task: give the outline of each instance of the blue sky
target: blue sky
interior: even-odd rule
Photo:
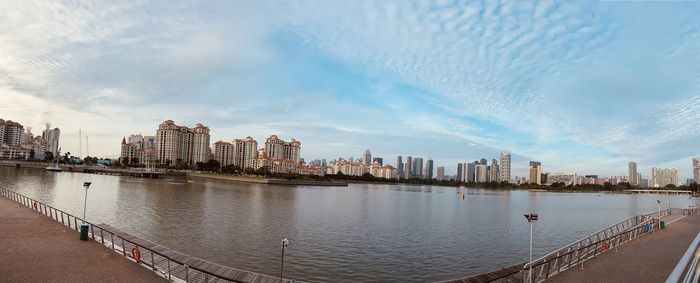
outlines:
[[[118,155],[120,138],[131,133],[153,133],[159,123],[168,118],[184,125],[202,123],[212,128],[212,140],[229,140],[250,135],[261,140],[273,133],[302,141],[302,156],[308,159],[360,156],[365,148],[393,162],[397,154],[429,157],[453,171],[457,162],[496,158],[502,149],[514,153],[514,175],[522,175],[528,160],[541,160],[545,171],[626,176],[627,161],[636,160],[646,178],[651,166],[678,167],[681,177],[690,176],[691,157],[698,156],[700,101],[700,3],[691,1],[556,1],[292,1],[208,1],[204,2],[130,1],[123,3],[75,1],[7,1],[0,3],[0,118],[18,120],[38,133],[46,121],[63,129],[63,149],[78,152],[77,133],[80,127],[90,138],[91,155]]]

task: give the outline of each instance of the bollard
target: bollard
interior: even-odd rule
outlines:
[[[87,224],[81,224],[80,227],[80,240],[85,241],[89,240],[88,239],[88,235],[89,225]]]

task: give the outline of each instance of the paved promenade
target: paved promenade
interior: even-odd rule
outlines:
[[[552,277],[546,282],[664,282],[678,262],[700,230],[700,216],[695,215],[686,217],[673,215],[663,219],[668,223],[665,230],[661,230],[621,246],[617,253],[613,250],[583,263],[583,270],[579,265]]]
[[[168,281],[145,268],[139,266],[98,243],[93,241],[80,241],[78,233],[26,207],[0,196],[0,282],[166,282]]]

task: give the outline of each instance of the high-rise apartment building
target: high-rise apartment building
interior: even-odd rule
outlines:
[[[183,126],[176,125],[172,120],[167,120],[160,124],[155,138],[156,144],[156,160],[161,164],[175,164],[180,163],[193,164],[197,162],[207,162],[210,155],[209,132],[208,127],[199,124],[193,129]]]
[[[192,130],[192,163],[203,162],[207,162],[211,154],[210,141],[210,131],[208,127],[201,124],[197,124]]]
[[[372,164],[377,163],[381,166],[383,166],[383,158],[379,157],[376,157],[372,159]]]
[[[488,172],[487,165],[479,164],[475,166],[475,182],[478,183],[483,183],[488,181]]]
[[[238,166],[242,168],[252,167],[252,160],[257,157],[257,141],[249,136],[244,139],[235,139],[233,142],[234,157],[233,164]]]
[[[277,160],[284,160],[293,161],[295,164],[300,162],[300,142],[294,139],[289,142],[282,140],[276,135],[272,135],[266,139],[265,146],[265,151],[267,155],[270,159]]]
[[[638,180],[637,177],[638,173],[637,172],[637,165],[635,162],[631,161],[628,164],[628,181],[630,185],[635,186],[639,186]]]
[[[660,168],[652,167],[652,172],[650,183],[649,185],[652,187],[664,187],[669,184],[678,185],[677,169],[673,168]]]
[[[233,164],[234,156],[234,147],[232,143],[223,141],[217,141],[214,145],[214,159],[218,161],[222,167]]]
[[[5,144],[9,146],[14,146],[20,144],[21,142],[23,131],[23,126],[16,122],[10,120],[6,120],[0,119],[0,144]]]
[[[59,151],[60,145],[59,147],[60,129],[58,128],[51,128],[51,123],[46,123],[46,129],[42,133],[42,137],[46,144],[46,151],[51,152],[55,157],[59,155]]]
[[[531,161],[529,162],[528,177],[528,182],[540,185],[542,184],[542,171],[541,162]]]
[[[500,181],[505,181],[510,182],[511,176],[511,153],[506,151],[502,151],[500,157],[500,169],[499,167],[500,175]]]
[[[464,182],[464,169],[463,169],[465,164],[463,163],[459,163],[457,164],[456,181],[459,182]]]
[[[437,167],[437,173],[436,177],[438,181],[441,181],[446,180],[445,175],[445,168],[444,166],[441,166]]]
[[[499,165],[496,159],[492,159],[491,164],[489,167],[489,177],[488,181],[491,182],[500,182]]]

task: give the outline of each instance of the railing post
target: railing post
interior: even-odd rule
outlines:
[[[125,239],[121,238],[122,243],[122,247],[123,255],[126,256],[126,248],[124,244],[124,240]]]
[[[111,244],[113,251],[114,249],[114,241],[113,236],[114,236],[112,232],[110,232],[111,240]]]
[[[104,245],[104,242],[103,231],[100,227],[100,238],[103,245]]]
[[[184,281],[189,282],[189,273],[188,271],[189,269],[187,265],[184,265],[185,269],[186,280]]]
[[[170,262],[169,258],[167,261],[168,273],[168,280],[172,280],[171,277]]]
[[[151,252],[151,262],[153,271],[156,271],[154,259],[154,255],[152,249]]]
[[[94,227],[94,225],[90,224],[90,228],[92,236],[92,239],[95,240]]]

